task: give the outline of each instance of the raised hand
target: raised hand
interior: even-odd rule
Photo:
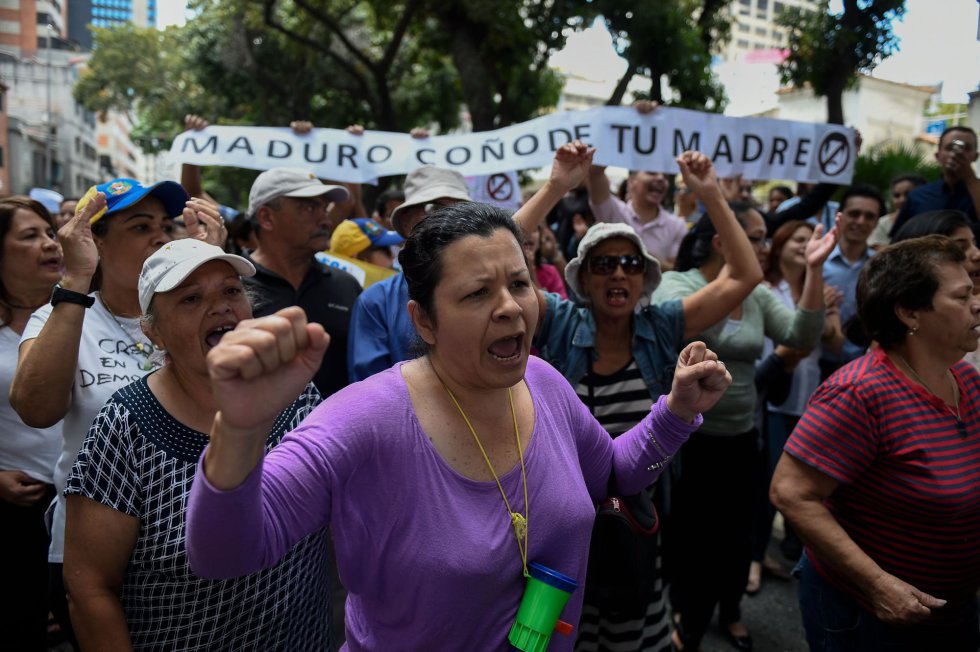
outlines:
[[[554,156],[550,178],[551,182],[558,185],[566,192],[579,186],[588,175],[596,149],[591,147],[578,140],[575,140],[559,147]]]
[[[353,124],[346,127],[346,130],[349,134],[359,136],[363,135],[365,130],[364,126],[359,124]]]
[[[685,183],[695,195],[701,198],[709,192],[720,192],[718,181],[714,167],[710,159],[702,153],[694,151],[684,151],[676,160]]]
[[[688,422],[692,421],[696,415],[711,409],[723,395],[732,381],[731,375],[715,353],[709,350],[702,341],[689,343],[679,355],[675,369],[671,391],[667,397],[667,407],[678,417]]]
[[[946,601],[927,594],[892,575],[885,573],[869,586],[868,592],[876,616],[884,622],[895,625],[906,625],[920,622],[931,616],[932,610],[943,607]]]
[[[828,314],[832,311],[839,310],[839,307],[843,300],[843,293],[835,287],[830,285],[825,284],[823,290],[824,300],[824,304]]]
[[[58,231],[58,239],[62,246],[66,272],[61,283],[63,287],[77,292],[88,293],[91,280],[98,266],[99,254],[92,232],[91,221],[106,210],[106,198],[103,192],[94,192],[94,187],[82,199],[77,206],[75,215]]]
[[[805,255],[808,267],[812,269],[821,268],[836,246],[838,229],[837,225],[824,235],[823,230],[823,225],[817,224],[805,248]]]
[[[314,127],[312,122],[303,120],[295,120],[290,123],[290,127],[296,135],[304,135],[309,133]]]
[[[187,237],[199,240],[219,247],[224,248],[227,238],[227,230],[217,205],[202,198],[193,198],[187,202],[183,211],[183,217],[187,231]]]
[[[29,476],[23,472],[18,470],[0,471],[0,496],[5,502],[23,507],[28,507],[38,502],[45,495],[46,484]]]
[[[963,150],[952,150],[947,155],[945,166],[947,171],[957,178],[963,181],[968,181],[972,179],[976,179],[976,173],[973,167],[973,162]]]
[[[638,112],[644,115],[651,113],[660,108],[660,104],[658,102],[651,100],[637,100],[632,105]]]
[[[276,416],[297,398],[318,369],[330,340],[321,325],[307,322],[305,314],[301,308],[293,306],[266,317],[242,321],[208,353],[206,361],[215,400],[221,415],[221,425],[227,435],[237,433],[242,436],[261,435],[263,441]]]
[[[185,130],[192,130],[197,131],[202,130],[210,126],[209,121],[199,115],[191,114],[187,114],[184,119],[184,124]]]

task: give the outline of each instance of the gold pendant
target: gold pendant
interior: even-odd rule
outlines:
[[[526,538],[527,534],[527,522],[524,516],[515,512],[511,512],[511,521],[517,538],[519,542],[523,542]]]

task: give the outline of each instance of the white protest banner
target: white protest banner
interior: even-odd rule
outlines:
[[[521,192],[517,172],[478,176],[471,176],[465,178],[469,191],[469,196],[473,201],[490,204],[510,210],[517,210],[521,203]]]
[[[737,118],[682,109],[663,108],[646,115],[626,107],[604,107],[585,111],[556,113],[492,131],[414,139],[409,134],[369,131],[357,136],[337,129],[315,129],[301,136],[286,128],[252,127],[213,127],[179,134],[170,149],[170,162],[240,167],[263,170],[279,166],[293,166],[313,170],[320,178],[362,183],[378,177],[405,174],[426,163],[457,170],[467,177],[549,166],[555,149],[576,137],[597,148],[596,163],[664,173],[678,172],[674,158],[686,149],[697,149],[711,157],[720,176],[740,174],[749,179],[782,179],[816,182],[849,183],[856,155],[854,130],[842,126],[759,118]]]

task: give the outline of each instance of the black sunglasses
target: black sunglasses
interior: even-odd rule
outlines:
[[[604,256],[593,256],[588,259],[588,268],[593,274],[602,275],[609,275],[613,274],[618,266],[622,266],[624,272],[628,275],[634,275],[641,274],[645,271],[646,263],[646,259],[640,256],[631,255],[615,256],[608,255]]]

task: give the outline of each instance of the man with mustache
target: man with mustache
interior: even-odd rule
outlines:
[[[280,167],[265,171],[257,177],[250,191],[248,213],[258,239],[258,247],[247,256],[256,268],[256,275],[246,280],[246,285],[253,295],[253,310],[255,317],[270,315],[288,306],[297,305],[304,309],[309,321],[321,324],[331,337],[331,344],[313,381],[323,397],[331,395],[349,383],[346,355],[351,309],[361,290],[359,283],[350,275],[338,269],[324,266],[315,261],[314,254],[328,248],[331,232],[328,211],[333,203],[348,199],[348,190],[341,186],[326,185],[311,172],[297,168]]]

